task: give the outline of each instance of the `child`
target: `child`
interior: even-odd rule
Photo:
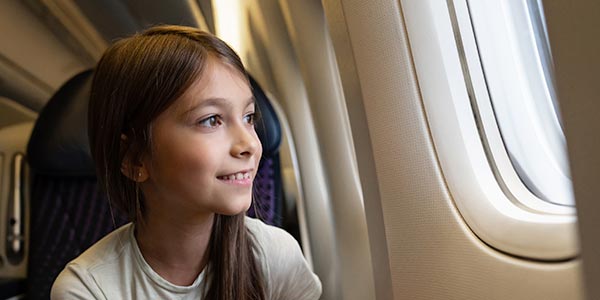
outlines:
[[[251,203],[253,181],[263,149],[253,127],[255,104],[245,70],[238,56],[224,42],[209,34],[193,28],[177,26],[158,26],[116,43],[105,52],[96,69],[89,106],[89,129],[90,145],[100,180],[106,190],[110,203],[125,212],[131,221],[108,235],[67,265],[54,282],[51,299],[318,299],[321,293],[321,285],[317,276],[310,271],[295,240],[284,231],[244,216]]]

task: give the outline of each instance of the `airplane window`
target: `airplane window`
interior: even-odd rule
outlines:
[[[453,201],[470,229],[489,246],[518,257],[547,261],[571,259],[579,254],[576,232],[577,218],[573,200],[565,142],[553,85],[551,53],[544,23],[543,8],[537,0],[478,1],[473,0],[414,0],[406,7],[405,16],[417,75],[434,146]]]
[[[575,206],[566,149],[566,142],[563,132],[553,82],[553,68],[551,53],[541,0],[512,0],[510,1],[468,1],[469,10],[481,62],[493,111],[501,133],[501,141],[506,149],[510,162],[523,185],[538,198],[548,202],[564,206]],[[496,162],[498,169],[509,167]],[[511,184],[522,184],[518,182]]]

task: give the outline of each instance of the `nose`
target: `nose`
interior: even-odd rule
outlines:
[[[233,141],[230,153],[232,156],[240,158],[247,158],[251,157],[256,154],[261,155],[262,153],[262,146],[259,140],[253,127],[250,127],[245,124],[240,124],[232,128]]]

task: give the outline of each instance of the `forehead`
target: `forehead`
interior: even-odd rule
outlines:
[[[236,68],[225,63],[221,62],[216,59],[209,59],[203,72],[190,86],[179,99],[176,100],[173,105],[177,110],[183,109],[185,110],[201,104],[208,99],[222,99],[231,102],[246,102],[247,99],[252,97],[252,93],[247,78],[240,73]]]

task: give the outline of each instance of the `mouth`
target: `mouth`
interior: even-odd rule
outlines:
[[[242,170],[244,171],[239,171],[234,173],[223,175],[217,176],[217,180],[218,179],[223,182],[232,184],[241,185],[249,185],[252,183],[253,175],[252,170]]]

